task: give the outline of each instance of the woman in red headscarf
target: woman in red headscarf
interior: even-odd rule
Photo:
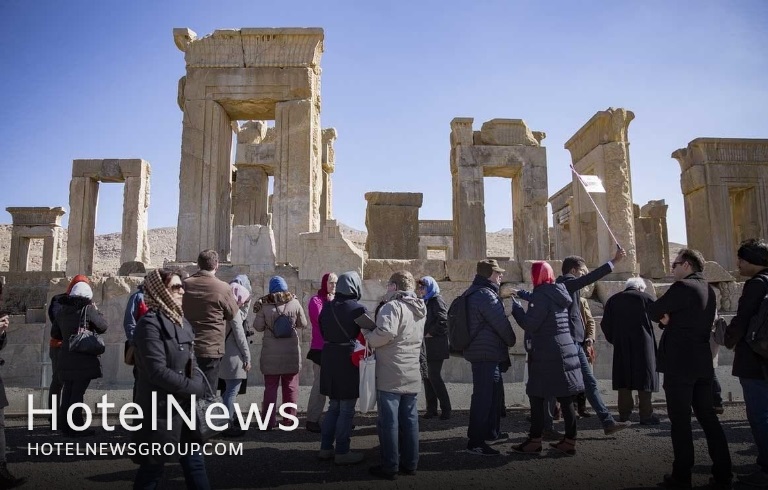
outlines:
[[[568,455],[575,455],[576,418],[571,397],[584,389],[577,349],[570,334],[568,315],[568,308],[572,301],[565,287],[561,284],[556,284],[554,274],[550,265],[544,261],[533,263],[531,273],[534,288],[526,312],[518,301],[513,302],[513,315],[518,324],[524,329],[531,340],[530,350],[529,375],[526,391],[531,401],[531,426],[529,436],[525,441],[513,448],[516,452],[537,454],[541,451],[545,400],[549,397],[555,397],[560,401],[565,421],[565,436],[561,441],[551,444],[554,448]]]

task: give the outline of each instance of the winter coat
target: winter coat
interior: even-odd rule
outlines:
[[[426,358],[427,362],[434,361],[444,360],[449,358],[449,346],[447,334],[447,316],[448,306],[442,296],[436,295],[426,301],[427,312],[426,321],[424,328],[424,339]],[[428,333],[431,337],[426,337]]]
[[[291,292],[280,292],[279,293],[269,294],[259,299],[254,306],[255,315],[254,320],[254,329],[259,332],[264,332],[260,360],[260,368],[263,375],[297,374],[301,368],[301,360],[300,341],[297,329],[304,329],[308,323],[302,306]],[[287,316],[293,321],[294,327],[290,337],[284,338],[276,338],[273,333],[273,326],[276,319],[281,313]]]
[[[191,325],[195,333],[195,353],[197,357],[217,359],[224,355],[225,347],[226,321],[233,319],[239,308],[229,285],[215,277],[214,273],[210,271],[200,270],[184,281],[184,287],[185,293],[182,300],[182,307],[184,315]]]
[[[611,261],[586,274],[577,278],[571,274],[566,274],[557,278],[556,283],[560,283],[564,285],[571,298],[572,302],[569,308],[570,330],[574,341],[581,344],[585,341],[585,327],[580,308],[580,289],[581,289],[593,283],[612,272],[613,269]]]
[[[192,393],[199,398],[203,396],[207,390],[202,373],[196,370],[196,359],[193,351],[194,333],[189,323],[184,319],[182,328],[176,325],[164,314],[151,310],[139,320],[134,335],[136,378],[136,402],[143,411],[142,428],[132,434],[132,443],[139,444],[192,442],[194,437],[179,413],[173,409],[170,421],[168,417],[168,395],[172,396],[179,405],[189,413]],[[143,456],[138,453],[130,458],[137,464],[157,464],[167,461],[172,458],[161,454]],[[157,410],[153,415],[152,408],[152,392],[157,392]],[[152,430],[152,416],[157,419],[157,430]]]
[[[319,319],[320,330],[325,342],[322,350],[320,380],[320,393],[332,399],[355,399],[359,397],[359,368],[352,363],[350,358],[353,348],[352,342],[356,339],[360,331],[360,327],[353,320],[366,312],[366,308],[355,299],[337,292],[333,301],[325,305],[320,314]]]
[[[649,294],[631,287],[610,297],[605,305],[601,326],[606,340],[614,346],[612,372],[612,390],[624,389],[657,392],[659,387],[659,378],[656,369],[656,353],[657,349],[654,328],[646,312],[648,307],[654,300]]]
[[[242,364],[251,362],[251,355],[247,338],[243,327],[247,316],[247,311],[239,310],[234,319],[227,322],[227,329],[225,345],[225,354],[221,361],[219,373],[219,378],[225,380],[240,379],[242,380],[247,379],[247,373]]]
[[[657,355],[657,372],[686,377],[691,380],[713,377],[714,373],[709,341],[716,310],[716,296],[714,290],[706,281],[701,273],[697,272],[673,283],[665,294],[647,307],[650,319],[657,322],[662,318],[664,314],[668,314],[670,319],[666,326],[659,324],[663,331],[659,344]]]
[[[419,365],[419,357],[422,345],[427,309],[423,301],[417,298],[413,292],[398,291],[390,301],[383,305],[376,316],[376,328],[365,333],[367,345],[376,350],[376,390],[404,394],[418,393],[421,388],[421,377]]]
[[[67,296],[60,299],[60,308],[51,327],[51,338],[62,340],[58,361],[58,371],[61,381],[78,381],[95,379],[103,376],[99,356],[69,351],[69,339],[71,335],[76,334],[79,328],[84,308],[89,329],[99,334],[106,332],[108,325],[105,318],[89,299],[77,296]]]
[[[757,314],[763,299],[768,292],[768,269],[764,269],[744,283],[743,291],[738,303],[737,313],[728,326],[725,335],[726,347],[735,349],[732,371],[733,375],[741,378],[754,379],[766,379],[768,370],[768,361],[753,351],[744,339],[752,316]]]
[[[584,387],[577,347],[571,337],[569,321],[569,308],[572,302],[570,295],[563,284],[542,284],[535,287],[526,312],[517,300],[513,302],[513,315],[518,324],[526,331],[526,335],[530,334],[529,375],[526,391],[528,395],[542,398],[553,397],[567,397],[584,391]]]
[[[515,345],[516,339],[512,326],[505,312],[502,301],[498,294],[499,286],[488,279],[477,274],[472,284],[465,294],[470,294],[467,300],[470,342],[469,346],[463,351],[464,358],[470,362],[481,362],[485,361],[502,362],[509,359],[508,348]]]
[[[9,404],[5,390],[4,383],[1,376],[0,379],[0,409],[6,408]],[[6,346],[7,340],[7,331],[0,336],[0,351]]]

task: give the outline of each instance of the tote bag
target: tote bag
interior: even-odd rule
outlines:
[[[374,410],[376,403],[376,361],[375,356],[366,345],[365,352],[366,355],[360,360],[359,367],[359,412],[364,413]]]

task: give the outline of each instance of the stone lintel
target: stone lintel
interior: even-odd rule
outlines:
[[[453,224],[452,220],[419,220],[419,236],[453,236]]]
[[[63,207],[7,207],[6,210],[12,217],[12,222],[14,226],[36,226],[41,225],[56,226],[60,226],[61,222],[61,218],[66,212]]]
[[[141,159],[77,159],[73,160],[72,173],[72,177],[85,177],[102,182],[124,182],[126,178],[133,177],[148,177],[150,173],[150,168],[149,163]]]
[[[323,49],[324,32],[322,28],[260,28],[220,29],[198,39],[194,32],[187,29],[177,28],[173,31],[175,44],[185,53],[186,67],[310,67],[318,70]]]
[[[519,174],[523,166],[532,167],[541,167],[546,168],[546,148],[520,145],[514,146],[499,146],[481,145],[479,146],[470,146],[461,148],[456,160],[457,165],[461,167],[482,167],[484,177],[497,177],[514,178]],[[458,169],[451,168],[452,172]]]
[[[456,117],[450,122],[451,130],[450,140],[452,148],[458,145],[474,145],[472,126],[474,118],[464,117]]]
[[[369,205],[405,206],[421,207],[423,202],[423,193],[412,193],[380,192],[366,192],[365,198]]]
[[[504,146],[522,145],[529,146],[539,146],[539,143],[526,124],[522,119],[509,119],[497,118],[486,122],[481,126],[480,136],[481,144],[485,145]]]
[[[633,112],[622,108],[608,108],[607,110],[599,111],[570,138],[563,147],[570,151],[573,163],[577,162],[599,145],[614,142],[628,143],[628,126],[635,116]]]
[[[762,164],[768,164],[768,139],[726,138],[697,138],[688,143],[688,147],[676,150],[671,156],[678,160],[683,171],[693,165],[716,164],[741,164],[745,163]]]

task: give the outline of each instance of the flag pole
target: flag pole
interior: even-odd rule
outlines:
[[[621,249],[621,247],[619,243],[607,222],[598,207],[591,195],[587,190],[586,186],[580,174],[577,173],[573,165],[570,165],[572,172],[576,175],[578,179],[596,210],[598,214],[602,220],[605,224],[610,234],[618,248]]]

